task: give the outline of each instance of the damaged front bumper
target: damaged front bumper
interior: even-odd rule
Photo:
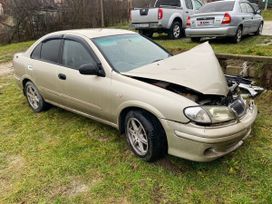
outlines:
[[[246,113],[239,120],[234,123],[222,126],[205,127],[193,124],[194,123],[182,124],[177,122],[161,119],[161,122],[164,127],[166,131],[168,142],[168,153],[175,156],[195,161],[204,162],[211,161],[223,156],[235,150],[242,145],[244,140],[250,135],[251,131],[251,127],[257,116],[257,108],[253,102],[246,111]]]

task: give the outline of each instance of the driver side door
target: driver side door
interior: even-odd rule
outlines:
[[[99,63],[98,59],[93,52],[87,42],[82,39],[78,37],[69,36],[65,36],[63,40],[62,46],[61,57],[61,65],[58,70],[57,73],[59,79],[57,84],[60,88],[61,94],[63,101],[63,105],[74,110],[102,119],[108,120],[111,107],[109,106],[111,98],[108,98],[108,93],[110,90],[111,81],[109,77],[101,77],[94,75],[84,75],[80,74],[79,69],[81,65],[88,64],[96,65]]]

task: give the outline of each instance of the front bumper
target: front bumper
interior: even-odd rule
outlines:
[[[220,37],[235,36],[237,29],[237,27],[235,26],[227,26],[227,27],[209,28],[188,28],[185,30],[187,38],[188,37]]]
[[[196,125],[192,123],[184,124],[163,119],[161,119],[161,122],[164,127],[166,131],[168,143],[168,153],[175,156],[195,161],[204,162],[211,161],[223,156],[235,150],[242,145],[244,140],[250,135],[251,131],[251,127],[257,116],[257,108],[253,103],[251,108],[247,109],[247,113],[237,122],[230,124],[226,126],[204,127]]]

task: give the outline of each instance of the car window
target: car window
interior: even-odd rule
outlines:
[[[245,3],[241,3],[240,6],[242,14],[243,13],[247,13],[247,7]]]
[[[87,64],[91,64],[94,65],[95,63],[95,62],[88,50],[80,43],[75,41],[69,40],[65,40],[64,43],[63,50],[62,63],[64,66],[72,68],[77,70],[79,69],[81,65]]]
[[[40,59],[42,43],[41,43],[35,47],[31,55],[31,58],[34,59]]]
[[[187,9],[193,9],[193,5],[191,0],[185,0],[185,2]]]
[[[250,13],[254,13],[254,11],[252,7],[247,3],[246,2],[247,12]]]
[[[58,63],[59,61],[59,50],[61,42],[61,39],[51,39],[53,40],[48,40],[42,43],[41,54],[41,59],[46,61],[51,62]]]
[[[181,0],[157,0],[154,7],[159,7],[163,5],[170,6],[175,6],[179,7],[181,6],[180,1]]]
[[[196,10],[199,10],[202,6],[202,5],[198,0],[194,0],[194,5]]]
[[[234,7],[235,2],[233,1],[221,1],[217,2],[209,3],[205,5],[200,8],[198,13],[204,13],[215,12],[219,12],[232,11]]]

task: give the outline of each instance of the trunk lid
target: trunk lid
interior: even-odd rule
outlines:
[[[183,86],[194,90],[203,94],[215,95],[219,95],[226,96],[229,92],[227,84],[226,79],[218,61],[209,43],[204,43],[188,51],[166,59],[161,61],[157,62],[123,73],[122,74],[129,76],[163,81]]]
[[[133,24],[136,23],[143,23],[141,24],[147,23],[151,23],[158,22],[158,8],[138,8],[140,9],[135,9],[131,11],[131,21]]]
[[[227,12],[213,12],[211,13],[204,13],[196,14],[191,16],[191,27],[194,28],[201,28],[216,27],[220,27],[223,25],[221,24],[224,17],[224,14]]]

